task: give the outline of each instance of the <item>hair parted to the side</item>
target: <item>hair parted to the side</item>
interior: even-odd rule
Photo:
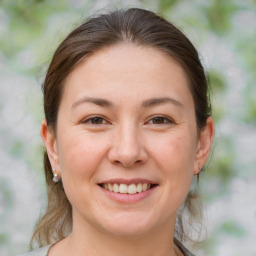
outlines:
[[[49,66],[42,88],[44,96],[44,106],[45,116],[48,127],[56,135],[56,127],[59,107],[65,85],[65,80],[78,63],[85,59],[100,49],[123,43],[155,48],[168,54],[178,61],[184,69],[188,78],[190,90],[193,97],[195,108],[195,114],[199,133],[205,127],[207,118],[211,113],[210,101],[209,101],[207,80],[197,52],[193,45],[189,40],[182,32],[169,22],[152,12],[135,8],[125,10],[117,10],[108,14],[104,14],[98,17],[91,18],[71,32],[59,46],[56,51]],[[44,157],[44,167],[47,187],[48,199],[48,205],[45,213],[39,220],[37,224],[31,240],[31,247],[33,247],[34,242],[38,242],[39,247],[59,241],[66,236],[72,229],[72,208],[67,198],[61,182],[56,184],[52,180],[52,170],[46,151]],[[175,235],[176,239],[181,241],[186,237],[184,233],[182,221],[182,216],[178,214]],[[193,198],[198,197],[192,192],[187,197],[184,206],[193,216]]]

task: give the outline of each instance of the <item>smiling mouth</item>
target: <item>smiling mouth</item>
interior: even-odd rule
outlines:
[[[129,184],[106,183],[102,183],[98,185],[107,190],[111,192],[123,194],[134,194],[144,192],[153,188],[154,187],[158,186],[158,184],[141,183],[135,184],[136,183],[131,184],[127,185]]]

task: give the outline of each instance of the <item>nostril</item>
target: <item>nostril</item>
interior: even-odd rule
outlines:
[[[127,168],[131,167],[135,165],[138,165],[145,162],[148,158],[148,156],[144,149],[138,145],[137,144],[136,148],[127,147],[115,146],[111,147],[109,152],[108,153],[108,158],[111,163],[115,165],[119,165],[125,168]]]
[[[123,163],[119,162],[121,164],[126,168],[132,167],[133,166],[137,164],[139,164],[143,161],[139,160],[136,160],[136,161],[128,163],[126,162],[121,162]]]

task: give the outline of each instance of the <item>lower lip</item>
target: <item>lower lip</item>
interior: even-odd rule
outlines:
[[[150,196],[155,190],[158,186],[155,186],[146,191],[134,194],[124,194],[120,193],[112,192],[103,188],[100,186],[99,186],[105,194],[107,196],[111,199],[119,202],[126,203],[132,203],[140,201]]]

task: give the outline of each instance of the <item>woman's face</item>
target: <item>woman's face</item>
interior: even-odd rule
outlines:
[[[103,49],[97,52],[78,65],[68,77],[58,114],[57,133],[55,138],[43,123],[42,133],[52,165],[61,176],[66,194],[73,208],[73,216],[74,226],[87,226],[109,234],[121,236],[138,235],[170,226],[175,224],[176,212],[186,197],[193,177],[204,163],[207,156],[203,153],[205,143],[198,133],[196,123],[194,105],[184,70],[175,60],[156,49],[123,44]]]

